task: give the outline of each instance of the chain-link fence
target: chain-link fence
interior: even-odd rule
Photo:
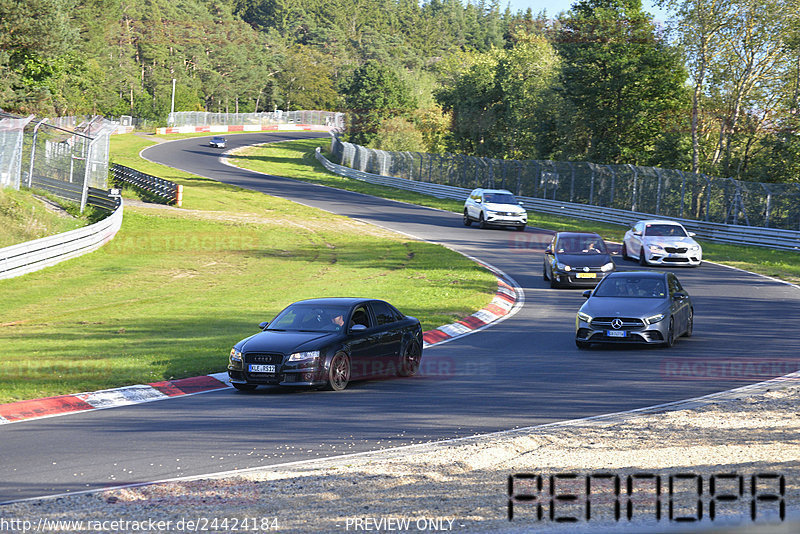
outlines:
[[[107,189],[110,134],[115,131],[117,124],[101,117],[61,117],[53,119],[37,119],[33,116],[23,118],[0,113],[0,186],[18,189],[22,187],[45,189],[57,196],[78,203],[83,210],[90,196],[90,189]]]
[[[771,184],[718,178],[675,170],[627,165],[601,165],[588,162],[523,161],[482,158],[453,154],[433,154],[413,152],[388,152],[343,142],[333,137],[331,149],[335,159],[345,166],[366,172],[470,189],[480,187],[507,189],[522,196],[614,208],[668,217],[729,224],[777,228],[793,230],[800,229],[800,184]]]
[[[321,111],[284,111],[278,110],[273,112],[251,113],[221,113],[199,112],[173,112],[168,115],[168,126],[172,127],[195,126],[217,126],[240,125],[266,126],[282,124],[310,124],[327,126],[338,129],[344,129],[344,113]]]

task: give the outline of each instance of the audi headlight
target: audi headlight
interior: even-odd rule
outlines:
[[[571,266],[568,265],[560,262],[557,262],[557,269],[569,272],[570,270],[571,272]]]
[[[578,312],[577,315],[579,320],[583,321],[587,323],[591,323],[592,319],[593,318],[589,315],[583,312]]]
[[[645,318],[645,323],[649,325],[652,324],[656,323],[664,319],[665,315],[665,314],[662,313],[660,314],[655,315]]]
[[[614,269],[614,264],[613,262],[609,262],[602,266],[601,269],[602,272],[606,272],[610,271]]]
[[[296,361],[300,361],[314,359],[318,358],[320,354],[320,351],[308,351],[306,352],[300,352],[291,354],[288,360],[289,362]]]
[[[651,244],[647,246],[651,252],[659,252],[663,251],[663,250],[662,246],[655,244]]]
[[[233,361],[241,362],[242,360],[242,353],[236,349],[232,347],[230,354],[230,360]]]

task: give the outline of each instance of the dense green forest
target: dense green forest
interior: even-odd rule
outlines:
[[[164,122],[171,105],[172,79],[176,80],[175,109],[233,112],[309,109],[346,111],[349,121],[348,138],[355,142],[387,150],[446,151],[497,158],[572,160],[657,166],[745,179],[778,182],[800,182],[800,0],[660,0],[675,16],[664,26],[656,25],[638,0],[579,0],[561,14],[513,12],[498,0],[77,0],[0,0],[0,109],[15,114],[132,116]]]

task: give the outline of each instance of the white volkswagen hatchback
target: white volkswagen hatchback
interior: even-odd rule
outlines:
[[[504,226],[512,226],[523,232],[527,223],[527,213],[509,190],[477,188],[473,190],[465,201],[463,218],[464,226],[470,226],[473,221],[478,223],[481,229],[491,225]]]
[[[626,259],[637,259],[641,265],[670,265],[677,266],[681,265],[697,267],[702,263],[702,248],[693,238],[694,232],[687,232],[684,226],[677,222],[666,220],[646,220],[636,222],[624,235],[622,247],[622,256]]]

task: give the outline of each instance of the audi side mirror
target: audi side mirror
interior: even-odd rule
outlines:
[[[355,324],[357,325],[353,325],[350,329],[351,332],[361,332],[366,330],[367,328],[366,326],[359,324]]]

